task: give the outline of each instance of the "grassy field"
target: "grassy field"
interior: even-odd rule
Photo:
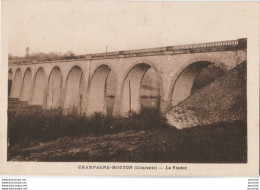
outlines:
[[[42,111],[38,106],[27,106],[26,103],[21,103],[14,100],[9,100],[8,115],[8,161],[84,161],[107,162],[171,162],[194,163],[247,163],[247,126],[245,122],[241,121],[236,121],[228,123],[217,123],[205,126],[200,126],[179,130],[173,127],[167,125],[166,120],[156,110],[145,110],[138,114],[134,114],[128,118],[114,118],[97,114],[92,117],[69,115],[65,116],[58,112]]]

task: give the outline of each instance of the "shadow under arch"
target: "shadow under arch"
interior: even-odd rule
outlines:
[[[125,76],[123,82],[121,89],[121,95],[122,93],[121,101],[120,114],[124,116],[125,115],[126,115],[130,112],[137,112],[137,113],[141,110],[140,91],[142,81],[146,73],[149,69],[153,69],[155,71],[158,82],[160,88],[161,86],[161,78],[158,72],[158,71],[152,64],[144,62],[139,62],[130,68],[130,69]],[[161,93],[161,89],[159,88],[158,87],[159,93],[159,98]],[[161,103],[158,103],[158,110],[160,106],[159,104]]]
[[[212,82],[216,79],[223,75],[225,71],[222,67],[221,69],[217,63],[217,66],[214,62],[206,61],[196,61],[194,62],[193,62],[188,65],[178,73],[176,78],[173,82],[170,95],[170,107],[172,107],[176,105],[180,102],[181,102],[200,89]]]
[[[13,77],[13,73],[11,67],[8,71],[8,98],[10,96],[12,84]]]
[[[59,67],[57,66],[55,66],[51,71],[49,76],[48,79],[46,91],[46,95],[45,100],[46,98],[46,104],[45,108],[48,109],[56,109],[60,108],[61,104],[62,90],[62,73]]]
[[[41,67],[39,67],[36,72],[33,82],[33,87],[32,92],[31,99],[29,103],[31,105],[41,105],[43,104],[45,88],[46,88],[46,74],[43,68]]]
[[[17,98],[19,97],[22,83],[22,75],[21,70],[19,67],[17,70],[16,68],[14,79],[11,90],[10,97],[13,98]]]
[[[22,90],[21,94],[19,98],[20,101],[28,101],[31,93],[33,80],[32,77],[33,77],[32,72],[33,71],[29,68],[28,67],[25,71],[22,84]]]
[[[11,67],[8,71],[8,80],[12,80],[13,72]]]
[[[112,115],[113,112],[115,93],[117,85],[117,80],[115,72],[111,69],[111,67],[105,64],[101,64],[103,65],[98,66],[93,73],[89,83],[87,101],[87,115],[90,115],[96,112],[98,112],[107,115]]]
[[[64,103],[63,107],[65,111],[65,113],[79,113],[77,112],[81,111],[81,107],[83,91],[83,73],[82,69],[78,66],[73,66],[75,67],[72,67],[68,74],[65,85],[65,90]]]

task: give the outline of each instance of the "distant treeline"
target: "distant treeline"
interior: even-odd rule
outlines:
[[[45,52],[32,53],[24,57],[14,56],[12,54],[8,54],[8,57],[9,63],[29,63],[46,61],[61,60],[71,59],[84,58],[85,56],[83,55],[79,56],[72,52],[73,51],[69,51],[63,54],[61,53],[52,52],[44,53]]]

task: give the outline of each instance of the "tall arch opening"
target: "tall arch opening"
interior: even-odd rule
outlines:
[[[145,74],[141,82],[140,91],[140,103],[141,109],[146,108],[150,109],[159,110],[160,104],[160,97],[159,84],[159,80],[157,76],[156,71],[152,68],[150,68]]]
[[[32,72],[30,68],[28,68],[25,72],[23,82],[21,97],[18,99],[21,101],[28,101],[30,96],[32,85]]]
[[[32,95],[30,102],[30,105],[42,105],[43,103],[44,93],[46,82],[46,75],[43,69],[44,68],[39,68],[36,73],[35,79],[34,79]]]
[[[80,67],[76,66],[74,67],[73,67],[69,73],[68,78],[67,76],[66,89],[64,103],[64,107],[67,113],[70,112],[77,112],[81,110],[81,106],[83,91],[83,73]]]
[[[171,96],[171,106],[175,106],[176,105],[180,102],[184,100],[194,93],[206,86],[210,83],[224,74],[224,71],[220,68],[215,66],[213,63],[205,61],[199,61],[194,63],[193,63],[186,67],[179,75],[177,79],[174,84]]]
[[[58,67],[54,67],[52,71],[51,72],[48,82],[47,86],[46,101],[47,109],[58,109],[60,106],[62,90],[62,75],[60,70]]]
[[[22,80],[22,74],[20,69],[17,69],[15,73],[13,84],[12,86],[11,93],[10,97],[13,98],[18,98],[20,93],[21,86]]]
[[[12,73],[12,69],[9,69],[8,74],[8,96],[10,96],[11,89],[12,83],[12,77],[13,77]]]
[[[135,65],[128,73],[126,78],[125,79],[123,87],[122,99],[121,110],[121,114],[124,115],[130,112],[137,112],[137,113],[143,108],[154,108],[158,109],[159,107],[159,91],[158,82],[159,80],[156,73],[153,68],[152,69],[150,65],[144,63],[140,63],[142,64]],[[152,77],[156,77],[153,80]],[[155,98],[155,100],[152,99]]]
[[[102,114],[112,115],[113,111],[115,95],[116,88],[117,84],[117,80],[113,71],[111,71],[110,67],[106,66],[107,65],[102,65],[96,69],[92,77],[90,82],[88,98],[87,113],[89,115],[93,114],[95,112],[104,113]]]

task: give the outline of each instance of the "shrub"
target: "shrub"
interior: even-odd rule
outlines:
[[[42,110],[36,110],[24,112],[8,111],[8,137],[10,146],[18,145],[21,146],[29,146],[30,143],[51,141],[65,136],[72,137],[80,137],[87,136],[91,134],[98,135],[117,133],[128,130],[133,130],[135,131],[160,128],[168,126],[165,120],[157,110],[144,109],[139,113],[132,113],[127,117],[117,117],[107,116],[100,113],[96,113],[89,117],[83,115],[79,115],[72,112],[65,115],[59,110],[46,111]]]

